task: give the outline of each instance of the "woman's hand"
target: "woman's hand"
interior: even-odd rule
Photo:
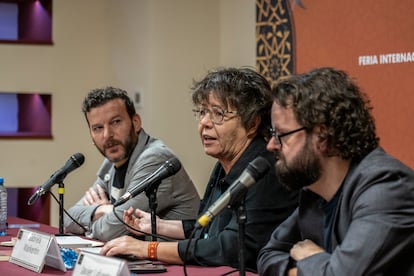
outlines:
[[[124,222],[129,225],[128,230],[129,231],[134,234],[140,236],[145,235],[141,232],[147,233],[150,234],[152,230],[151,223],[151,217],[150,213],[145,212],[139,209],[135,209],[135,213],[133,208],[131,206],[128,210],[124,211],[123,218]],[[156,219],[156,223],[158,224],[159,220],[158,216]],[[135,231],[133,229],[129,228],[131,227],[137,230],[141,231],[142,232]]]
[[[138,258],[143,259],[148,258],[148,242],[139,240],[129,236],[121,236],[123,237],[116,238],[112,240],[107,242],[101,249],[100,254],[107,256],[122,255],[133,255]]]

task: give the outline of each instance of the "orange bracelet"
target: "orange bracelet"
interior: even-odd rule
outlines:
[[[159,242],[149,242],[148,247],[148,256],[149,260],[155,261],[156,259],[157,261],[157,248],[159,244]]]

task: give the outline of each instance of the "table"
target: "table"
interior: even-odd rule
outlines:
[[[225,266],[219,267],[211,267],[187,266],[187,276],[219,276],[234,270],[234,268]],[[39,276],[40,274],[6,261],[0,261],[0,269],[1,275],[7,276],[22,275],[26,276],[35,275]],[[59,232],[58,228],[24,219],[15,217],[8,217],[8,224],[16,226],[16,224],[38,226],[32,229],[50,234],[58,234]],[[161,273],[152,273],[147,275],[156,276],[183,276],[184,274],[183,266],[179,265],[165,265],[167,269],[167,272]],[[45,265],[40,275],[73,275],[71,270],[65,272],[46,266]],[[16,236],[19,229],[17,228],[7,229],[7,236],[0,237],[0,241],[9,241],[11,238]],[[12,251],[11,247],[0,246],[0,251]],[[239,271],[235,271],[227,275],[234,276],[239,275]],[[257,274],[249,272],[245,272],[247,276],[252,276]]]

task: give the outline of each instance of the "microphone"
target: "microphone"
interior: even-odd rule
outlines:
[[[219,197],[197,221],[195,228],[201,228],[207,226],[215,216],[216,216],[225,208],[239,202],[246,193],[249,188],[256,183],[259,179],[263,177],[271,167],[268,161],[264,157],[259,156],[249,163],[245,170],[242,173],[237,180],[233,182],[229,188]]]
[[[36,192],[32,195],[28,201],[28,205],[32,205],[38,198],[40,196],[44,194],[48,191],[49,191],[52,186],[57,183],[60,183],[65,179],[66,175],[82,165],[84,162],[85,158],[83,154],[81,153],[75,153],[68,159],[64,166],[52,174],[52,175],[44,184],[40,186]]]
[[[136,196],[144,191],[148,189],[155,188],[159,185],[162,180],[175,174],[181,169],[181,165],[180,161],[176,158],[171,158],[163,163],[159,168],[146,178],[138,184],[131,188],[113,204],[114,208],[124,203],[131,198]]]

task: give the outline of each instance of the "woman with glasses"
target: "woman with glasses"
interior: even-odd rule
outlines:
[[[207,184],[198,215],[204,214],[233,183],[237,181],[246,168],[256,157],[261,156],[271,164],[271,168],[248,190],[244,197],[243,203],[231,207],[244,207],[246,217],[243,236],[244,260],[243,264],[248,269],[255,270],[258,252],[267,241],[273,229],[289,216],[297,205],[297,193],[288,191],[277,181],[274,169],[275,159],[266,149],[266,141],[265,136],[268,132],[271,104],[270,87],[266,79],[253,70],[246,68],[228,68],[209,72],[203,80],[194,84],[192,97],[195,117],[198,121],[198,130],[202,146],[206,154],[218,160]],[[241,218],[236,211],[230,208],[223,208],[205,227],[196,227],[196,221],[192,220],[176,221],[157,219],[157,233],[177,239],[177,242],[149,242],[137,240],[127,236],[108,242],[100,252],[106,255],[131,254],[139,258],[157,260],[168,263],[179,264],[186,263],[207,266],[220,266],[225,265],[239,267],[239,247],[238,238],[240,226],[238,222]],[[150,214],[140,211],[131,209],[124,213],[124,221],[136,229],[147,233],[151,232]],[[135,235],[143,235],[134,230]]]

